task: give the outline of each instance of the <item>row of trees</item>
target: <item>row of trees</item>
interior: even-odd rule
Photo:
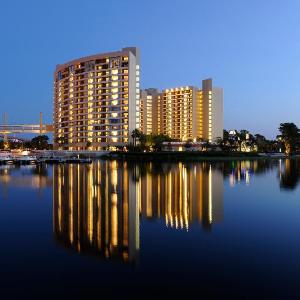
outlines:
[[[218,146],[221,150],[226,151],[257,152],[284,152],[288,154],[300,150],[300,129],[293,123],[281,123],[278,129],[280,133],[276,138],[276,140],[269,140],[264,136],[260,134],[252,134],[247,130],[233,130],[234,133],[224,130],[223,137],[218,137],[212,144],[205,140],[197,137],[197,141],[203,143],[204,148],[206,148]],[[133,142],[133,144],[129,146],[129,150],[142,151],[161,151],[164,142],[168,142],[175,141],[168,136],[160,134],[158,135],[150,134],[148,135],[143,133],[136,128],[131,135]],[[185,145],[187,149],[192,146],[192,141],[188,140]]]
[[[129,146],[129,150],[135,150],[142,151],[146,150],[147,151],[153,150],[154,151],[161,151],[164,142],[171,142],[172,140],[169,136],[162,134],[156,134],[158,135],[152,134],[145,134],[140,131],[140,130],[137,129],[133,130],[131,136],[134,144]]]
[[[230,134],[228,131],[224,130],[223,139],[220,139],[216,142],[221,145],[223,149],[227,150],[240,151],[247,151],[270,152],[284,152],[288,154],[300,150],[300,131],[298,127],[293,123],[281,123],[278,129],[280,133],[276,138],[276,140],[269,140],[261,134],[257,134],[253,135],[249,131],[245,130],[238,131],[234,130],[235,134]]]
[[[13,139],[9,140],[8,141],[6,145],[3,140],[1,141],[0,142],[0,149],[34,149],[41,150],[48,149],[46,150],[52,149],[52,144],[49,144],[49,137],[45,135],[39,135],[27,141]]]

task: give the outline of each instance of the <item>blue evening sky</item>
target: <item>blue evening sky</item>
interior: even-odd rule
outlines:
[[[1,88],[0,101],[0,113],[8,112],[9,123],[38,123],[39,112],[43,111],[46,122],[51,122],[53,101],[52,94],[53,83],[52,76],[56,65],[78,57],[115,50],[128,46],[138,46],[141,51],[141,82],[142,88],[152,87],[165,88],[186,85],[201,85],[201,79],[212,77],[216,86],[224,87],[224,110],[225,128],[248,129],[254,133],[259,132],[271,138],[275,136],[280,122],[294,122],[300,127],[300,1],[296,0],[163,0],[139,1],[130,0],[108,1],[96,0],[82,1],[76,0],[68,1],[0,0],[0,53],[1,61],[0,84]]]

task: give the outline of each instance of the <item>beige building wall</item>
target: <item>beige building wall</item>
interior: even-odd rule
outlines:
[[[223,138],[223,90],[220,88],[215,88],[212,83],[212,79],[207,79],[202,81],[202,88],[199,92],[199,101],[201,108],[201,118],[199,124],[198,122],[200,136],[201,138],[210,142],[213,142],[219,137]]]
[[[139,102],[139,83],[140,74],[139,51],[137,48],[124,48],[120,51],[112,52],[85,57],[74,60],[61,65],[57,65],[54,75],[54,148],[74,150],[84,150],[88,148],[95,150],[100,150],[109,146],[124,145],[130,141],[132,130],[140,127]]]
[[[152,134],[150,133],[157,134],[158,132],[158,113],[159,115],[158,108],[159,110],[158,103],[158,96],[159,92],[158,90],[153,88],[150,88],[145,90],[141,90],[140,110],[141,118],[141,131],[145,134]]]
[[[213,87],[213,95],[212,100],[213,98],[212,105],[212,140],[214,141],[218,138],[223,138],[223,130],[224,126],[223,115],[223,89],[221,88]]]

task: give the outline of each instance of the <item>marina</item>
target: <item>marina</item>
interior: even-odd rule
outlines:
[[[92,163],[92,159],[90,158],[81,158],[77,156],[61,157],[57,156],[45,157],[40,157],[32,155],[12,156],[14,155],[7,154],[5,155],[1,155],[0,158],[0,163],[1,165],[16,164],[16,165],[21,164],[41,164],[45,163],[50,164],[73,163],[83,163],[87,164]]]

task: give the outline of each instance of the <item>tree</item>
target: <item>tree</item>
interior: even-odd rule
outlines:
[[[61,136],[62,137],[57,137],[55,140],[55,141],[59,146],[60,147],[63,145],[67,143],[66,138]]]
[[[270,149],[270,144],[263,135],[257,134],[254,135],[255,143],[256,143],[258,152],[268,152]]]
[[[160,134],[156,135],[153,135],[153,149],[156,151],[161,151],[162,149],[163,143],[166,142],[171,142],[172,140],[168,135]]]
[[[290,154],[291,152],[295,150],[296,146],[299,144],[300,140],[300,131],[297,126],[293,123],[281,123],[279,129],[280,133],[281,133],[277,138],[284,143],[285,149],[286,154]]]
[[[86,144],[86,148],[89,149],[90,148],[92,144],[91,141],[87,141]]]
[[[134,129],[131,134],[131,136],[133,140],[133,145],[136,146],[137,140],[139,140],[142,134],[142,132],[138,129]]]
[[[141,149],[145,149],[146,147],[147,141],[149,144],[149,140],[151,144],[151,139],[150,135],[145,135],[144,133],[140,132],[138,136],[139,144],[140,142]]]
[[[247,140],[248,134],[249,136],[249,131],[247,130],[242,129],[241,131],[240,129],[240,133],[239,136],[241,141],[243,141]]]
[[[229,139],[229,132],[228,131],[224,129],[223,132],[223,140],[224,144],[228,144],[227,143]]]
[[[31,140],[31,144],[32,148],[40,150],[47,149],[48,149],[49,144],[48,143],[49,137],[45,135],[40,135],[36,137],[35,137]]]

